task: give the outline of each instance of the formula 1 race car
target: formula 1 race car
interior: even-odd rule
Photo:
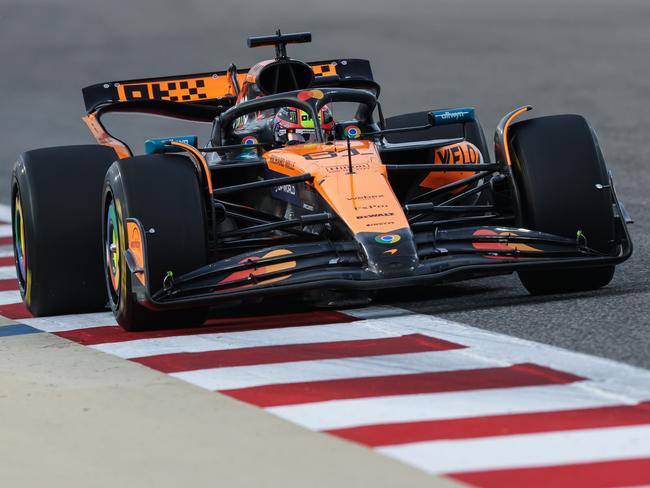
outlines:
[[[103,83],[84,88],[85,121],[99,144],[38,149],[22,154],[14,168],[12,183],[14,240],[17,272],[26,307],[36,316],[103,310],[109,303],[120,325],[129,330],[203,323],[210,309],[251,306],[286,297],[318,304],[340,304],[371,296],[375,290],[451,281],[517,272],[525,288],[534,294],[593,290],[611,282],[615,266],[631,256],[632,246],[626,225],[630,220],[617,197],[594,131],[582,116],[558,115],[514,121],[532,107],[521,107],[505,115],[496,129],[493,162],[474,108],[432,109],[384,118],[378,98],[380,90],[365,59],[341,59],[306,63],[287,57],[286,44],[312,41],[309,33],[282,35],[279,30],[274,36],[248,38],[249,47],[275,47],[276,57],[242,71],[232,64],[227,70],[193,75]],[[213,124],[208,142],[199,147],[196,135],[146,140],[144,155],[138,155],[104,128],[101,116],[114,112],[137,112]],[[337,117],[341,106],[354,108],[347,117]]]

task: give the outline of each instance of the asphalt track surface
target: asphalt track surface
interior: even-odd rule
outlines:
[[[387,115],[423,109],[475,105],[489,137],[501,115],[518,105],[533,104],[536,114],[583,113],[596,129],[621,197],[636,222],[631,230],[636,252],[631,260],[619,268],[612,285],[598,292],[539,298],[530,298],[514,276],[412,290],[383,299],[387,303],[484,328],[650,368],[648,233],[650,229],[647,131],[650,109],[648,95],[650,32],[650,4],[643,0],[610,2],[586,0],[565,1],[499,0],[489,2],[476,0],[396,2],[286,1],[149,1],[113,2],[0,0],[0,200],[8,204],[9,172],[17,154],[28,148],[93,142],[79,118],[83,110],[80,87],[97,82],[146,76],[200,72],[223,67],[233,61],[243,68],[270,53],[245,48],[245,36],[272,33],[278,26],[286,32],[312,30],[315,39],[312,45],[291,47],[290,54],[302,60],[360,56],[371,60],[376,79],[383,85],[382,99]],[[144,137],[188,133],[189,127],[146,117],[133,122],[120,117],[118,134],[130,141],[141,141]]]

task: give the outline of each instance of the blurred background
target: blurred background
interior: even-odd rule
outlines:
[[[564,298],[533,299],[513,280],[495,279],[448,287],[436,294],[448,300],[423,301],[421,297],[401,298],[403,305],[460,320],[474,321],[478,308],[483,326],[648,366],[648,299],[650,295],[648,250],[650,178],[648,174],[650,113],[650,2],[646,0],[371,0],[182,0],[114,0],[101,2],[89,0],[0,0],[0,202],[9,203],[10,174],[16,155],[25,150],[40,147],[94,142],[80,118],[84,112],[81,87],[100,82],[224,69],[233,61],[242,69],[273,55],[270,49],[247,49],[246,36],[272,34],[278,27],[284,32],[312,31],[313,43],[289,46],[289,55],[305,61],[349,57],[368,58],[382,90],[381,98],[386,116],[438,107],[475,106],[490,140],[500,116],[519,105],[530,104],[536,108],[532,114],[581,113],[594,125],[623,200],[637,223],[631,228],[637,254],[621,268],[611,286],[599,293]],[[152,117],[113,115],[106,125],[142,152],[144,138],[199,133],[204,143],[209,127],[197,128]],[[599,330],[596,339],[588,331]]]
[[[387,115],[430,108],[475,105],[489,140],[499,117],[517,105],[533,104],[538,114],[577,112],[585,115],[597,130],[622,189],[639,177],[626,174],[648,159],[645,130],[648,119],[648,87],[650,40],[650,3],[645,0],[630,1],[576,0],[463,0],[429,1],[257,0],[242,2],[227,0],[115,0],[108,2],[81,0],[0,0],[0,185],[0,200],[8,202],[8,175],[16,155],[29,148],[93,142],[80,118],[83,114],[81,88],[89,84],[122,79],[201,72],[226,68],[231,61],[244,68],[272,55],[272,49],[247,49],[246,36],[270,34],[280,27],[284,32],[312,31],[312,44],[290,46],[289,55],[305,61],[344,57],[370,58],[376,79],[383,87],[381,98]],[[144,116],[113,115],[107,125],[134,143],[134,149],[142,151],[142,137],[180,134],[192,128]],[[197,130],[206,134],[207,126]]]

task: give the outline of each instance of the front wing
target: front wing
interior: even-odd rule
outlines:
[[[146,251],[144,257],[144,269],[138,267],[126,251],[134,291],[140,303],[152,309],[181,308],[221,304],[248,298],[284,295],[289,296],[320,289],[337,290],[376,290],[462,280],[491,275],[512,273],[519,270],[552,269],[614,265],[628,259],[633,249],[624,220],[617,218],[618,242],[610,254],[603,254],[589,248],[584,236],[579,235],[574,239],[523,229],[493,226],[466,227],[416,234],[417,257],[412,272],[395,276],[378,276],[362,261],[355,242],[316,241],[298,244],[270,246],[221,260],[181,276],[169,275],[161,289],[150,291],[147,278]],[[387,259],[399,259],[399,249],[391,253],[387,247]],[[132,220],[139,225],[146,242],[146,234],[139,222]]]

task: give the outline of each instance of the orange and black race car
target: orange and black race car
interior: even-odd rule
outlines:
[[[249,47],[275,47],[276,57],[243,71],[232,65],[226,70],[192,75],[102,83],[83,89],[87,113],[84,120],[100,144],[39,149],[23,153],[15,166],[12,185],[16,266],[26,306],[35,316],[101,310],[109,303],[120,324],[128,330],[201,323],[212,306],[245,307],[282,297],[337,304],[368,298],[377,290],[517,272],[525,287],[533,294],[597,289],[611,282],[615,266],[629,257],[633,249],[626,225],[630,220],[618,199],[594,132],[583,116],[559,115],[517,120],[532,107],[521,107],[505,115],[496,129],[493,161],[473,108],[452,108],[385,117],[378,99],[380,89],[366,60],[340,59],[306,63],[287,57],[286,44],[311,41],[310,33],[282,35],[279,31],[273,36],[249,38]],[[130,148],[105,130],[101,116],[114,112],[138,112],[213,124],[209,140],[199,147],[196,135],[147,140],[144,155],[134,156]]]

